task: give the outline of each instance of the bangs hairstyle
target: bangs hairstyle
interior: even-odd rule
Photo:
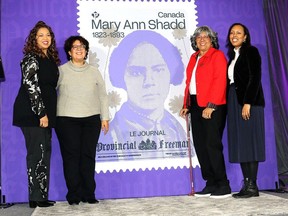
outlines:
[[[55,37],[54,32],[53,32],[51,27],[46,24],[46,23],[42,21],[38,21],[34,27],[32,29],[27,37],[25,41],[25,44],[23,50],[23,54],[25,55],[29,53],[33,53],[43,58],[45,58],[46,57],[43,51],[38,47],[37,42],[37,38],[36,40],[37,34],[40,28],[47,28],[51,36],[51,44],[48,48],[47,52],[48,56],[52,57],[58,66],[60,63],[60,61],[58,51],[56,45]]]
[[[218,37],[216,32],[213,31],[210,27],[206,26],[202,26],[197,28],[196,29],[191,37],[190,36],[191,45],[194,51],[198,51],[200,49],[197,47],[196,38],[203,32],[205,32],[210,39],[212,43],[214,49],[219,49]]]
[[[88,39],[87,41],[84,37],[77,35],[75,36],[71,36],[67,39],[66,39],[64,44],[64,48],[66,55],[66,57],[68,61],[72,58],[71,57],[69,53],[71,51],[73,44],[76,40],[80,41],[81,44],[85,45],[86,55],[84,58],[86,60],[88,55],[89,49],[89,44]]]

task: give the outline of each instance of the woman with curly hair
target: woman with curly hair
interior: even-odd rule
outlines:
[[[52,129],[55,125],[56,117],[56,106],[57,98],[56,87],[59,74],[58,67],[60,61],[56,47],[55,37],[51,27],[42,21],[38,21],[33,28],[26,39],[23,51],[24,57],[20,63],[22,75],[21,84],[19,91],[14,104],[13,121],[13,125],[20,127],[23,133],[25,139],[27,152],[26,161],[27,165],[29,200],[29,205],[31,208],[40,207],[46,207],[53,206],[55,202],[48,200],[49,177],[51,149],[51,135]]]
[[[108,97],[106,90],[105,83],[98,68],[91,65],[86,61],[89,51],[89,42],[82,36],[71,36],[65,40],[64,48],[66,55],[68,61],[59,67],[59,78],[57,86],[58,91],[57,110],[57,118],[55,130],[59,141],[63,164],[64,175],[66,184],[68,190],[66,196],[69,205],[79,205],[80,201],[84,203],[95,204],[99,203],[95,196],[96,183],[94,178],[95,174],[95,164],[96,148],[101,130],[106,134],[109,129],[109,120]]]

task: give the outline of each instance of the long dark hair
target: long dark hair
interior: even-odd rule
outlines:
[[[240,54],[246,50],[247,48],[251,46],[251,39],[250,34],[248,28],[244,25],[240,23],[235,23],[231,25],[228,31],[228,32],[226,40],[226,48],[228,48],[227,54],[230,60],[234,59],[235,56],[234,47],[231,43],[230,40],[230,33],[232,28],[236,25],[242,26],[244,30],[244,35],[246,35],[246,38],[242,45],[240,50]]]
[[[38,47],[36,38],[38,30],[41,28],[46,28],[50,32],[51,38],[51,44],[48,49],[47,52],[48,56],[52,57],[58,66],[60,63],[60,61],[58,51],[56,47],[55,35],[54,34],[50,26],[48,26],[45,22],[41,21],[38,21],[29,34],[25,41],[26,42],[24,46],[23,51],[24,54],[33,53],[44,58],[46,56],[45,55],[42,50]]]

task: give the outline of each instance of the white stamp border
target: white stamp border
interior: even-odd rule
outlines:
[[[188,24],[187,32],[183,40],[177,40],[170,35],[167,34],[167,31],[157,29],[157,32],[160,33],[177,46],[185,54],[186,52],[186,61],[183,61],[185,67],[191,55],[191,50],[189,50],[187,54],[187,49],[191,49],[190,42],[190,37],[197,25],[197,14],[195,2],[194,0],[187,1],[183,0],[179,1],[172,1],[174,0],[166,1],[157,0],[151,1],[147,0],[145,1],[129,0],[131,1],[119,0],[115,1],[111,0],[77,0],[78,8],[78,33],[89,40],[91,53],[89,53],[89,61],[96,61],[104,78],[106,75],[106,68],[105,64],[100,64],[106,59],[106,63],[112,51],[111,49],[99,49],[100,45],[99,44],[95,45],[95,41],[91,36],[91,26],[89,22],[87,22],[94,11],[102,12],[102,10],[109,11],[110,9],[111,19],[112,19],[114,15],[119,13],[122,18],[128,18],[137,17],[139,18],[147,16],[147,12],[152,13],[153,10],[166,11],[178,11],[185,14],[185,18]],[[167,158],[159,159],[123,161],[99,162],[96,163],[96,173],[111,171],[109,172],[117,171],[115,172],[123,171],[144,170],[172,168],[182,168],[190,166],[189,157],[183,158]],[[192,167],[200,166],[196,156],[192,157]],[[94,51],[102,54],[105,58],[93,59]],[[179,92],[179,89],[184,90],[183,86],[180,88],[172,88],[171,92]],[[105,80],[107,84],[107,89],[114,89],[110,82]],[[183,120],[181,123],[185,129],[185,121]],[[139,15],[140,8],[144,13]],[[133,29],[131,31],[127,31],[127,34],[131,33]],[[115,113],[111,113],[111,117],[113,117]],[[136,11],[133,15],[134,8]]]

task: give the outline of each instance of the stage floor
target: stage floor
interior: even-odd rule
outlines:
[[[262,191],[259,196],[261,197],[245,199],[235,199],[231,197],[225,199],[197,198],[193,196],[180,196],[158,197],[127,199],[118,199],[100,200],[100,203],[95,205],[81,203],[77,206],[71,206],[66,202],[57,202],[55,207],[30,209],[27,203],[23,204],[15,204],[8,208],[0,209],[0,215],[11,216],[29,216],[73,216],[92,216],[96,215],[107,216],[115,215],[120,216],[176,216],[184,215],[203,216],[219,215],[223,216],[227,215],[240,216],[273,215],[281,216],[288,215],[288,193],[279,193]]]

